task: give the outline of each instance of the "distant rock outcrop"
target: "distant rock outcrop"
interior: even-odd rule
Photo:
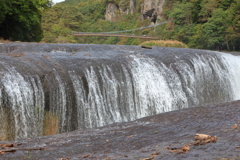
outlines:
[[[144,0],[144,1],[141,6],[141,13],[146,13],[144,12],[148,11],[152,9],[156,9],[155,10],[158,15],[162,12],[162,8],[165,1],[166,0]]]
[[[163,9],[163,5],[165,1],[166,0],[144,0],[144,3],[142,3],[141,8],[141,13],[143,13],[142,15],[142,19],[150,18],[151,19],[151,23],[154,24],[156,23],[157,19],[161,19],[160,15]]]
[[[130,14],[132,14],[136,12],[136,0],[130,0]]]
[[[117,5],[113,2],[108,2],[106,6],[106,8],[105,19],[110,21],[114,21],[116,17],[116,12],[118,9]]]
[[[120,13],[123,14],[132,14],[136,12],[136,0],[129,0],[131,1],[127,0],[128,1],[124,0],[120,0],[119,5],[118,3]]]
[[[115,21],[117,17],[117,13],[118,11],[121,15],[124,14],[132,14],[138,12],[142,13],[142,17],[141,19],[151,18],[151,22],[154,23],[155,23],[157,19],[160,19],[159,15],[161,14],[164,2],[166,1],[164,0],[145,0],[142,2],[141,3],[136,0],[120,0],[119,3],[112,1],[107,2],[106,9],[106,15],[105,13],[106,20]],[[138,10],[136,9],[139,8]]]

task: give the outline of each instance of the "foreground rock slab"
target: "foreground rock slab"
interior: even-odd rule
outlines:
[[[0,159],[41,159],[43,160],[87,159],[145,159],[143,160],[152,159],[219,159],[225,158],[240,159],[240,101],[204,106],[180,110],[156,115],[137,120],[132,122],[115,124],[95,129],[79,130],[58,135],[33,138],[25,140],[10,142],[0,142],[4,146],[4,144],[11,144],[16,148],[15,152],[4,152],[4,148],[0,155]],[[170,152],[168,148],[180,148],[187,144],[194,142],[196,133],[205,134],[218,137],[216,143],[207,143],[203,145],[192,145],[190,150],[188,147],[183,148],[187,152]],[[20,145],[13,145],[15,144],[22,144]]]

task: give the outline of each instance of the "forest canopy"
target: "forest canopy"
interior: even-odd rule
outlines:
[[[35,41],[39,41],[43,38],[43,33],[41,25],[41,19],[43,10],[47,8],[51,7],[52,2],[49,0],[1,0],[0,7],[0,36],[4,39],[12,40],[13,41],[29,41],[27,42]]]
[[[221,49],[234,50],[240,50],[240,0],[192,0],[178,1],[173,4],[173,0],[166,1],[166,2],[162,16],[166,19],[172,18],[174,19],[173,23],[168,24],[164,27],[158,28],[158,36],[164,39],[169,39],[169,38],[182,41],[192,48],[212,49],[223,50]]]

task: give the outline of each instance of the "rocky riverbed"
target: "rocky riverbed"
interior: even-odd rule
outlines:
[[[169,112],[156,115],[140,119],[132,122],[124,123],[119,123],[95,129],[79,130],[58,135],[41,137],[23,140],[8,142],[0,142],[0,144],[12,144],[12,147],[2,147],[0,157],[0,159],[9,159],[13,160],[26,159],[42,159],[46,160],[84,159],[143,159],[145,160],[156,159],[221,159],[225,158],[232,159],[240,159],[240,101],[224,103],[198,107]],[[217,143],[209,143],[202,145],[193,145],[189,146],[189,150],[180,153],[173,151],[194,142],[194,137],[196,133],[207,134],[211,136],[217,136]]]

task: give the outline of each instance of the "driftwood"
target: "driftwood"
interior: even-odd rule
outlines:
[[[171,151],[170,152],[184,153],[188,152],[190,149],[189,145],[186,145],[180,148],[166,148]]]
[[[86,154],[88,155],[83,155],[82,158],[87,158],[91,156],[90,154]]]
[[[195,141],[198,140],[206,140],[211,138],[211,136],[204,134],[196,134],[195,137]]]
[[[155,158],[156,158],[156,156],[160,154],[160,151],[158,151],[156,152],[151,154],[151,156],[147,158],[141,159],[139,160],[151,160]]]
[[[65,157],[67,158],[60,158],[60,160],[70,160],[70,157]]]
[[[10,148],[11,147],[15,147],[21,145],[21,143],[15,144],[9,143],[11,144],[0,144],[0,149]]]
[[[7,152],[14,152],[18,150],[43,150],[47,148],[45,147],[42,147],[38,148],[13,148],[1,150],[0,149],[0,153],[4,152],[2,153]]]
[[[212,143],[216,143],[217,139],[217,137],[216,136],[212,137],[208,135],[204,134],[196,134],[195,137],[195,143],[194,141],[193,145],[201,145],[212,142]]]
[[[140,46],[143,47],[141,48],[152,49],[152,47],[150,46]]]
[[[216,136],[212,137],[210,135],[202,134],[196,134],[195,137],[195,141],[184,146],[180,148],[169,148],[169,147],[165,149],[167,149],[171,151],[169,152],[185,153],[189,151],[190,149],[190,147],[188,146],[196,145],[194,146],[203,145],[207,143],[215,143],[217,142],[217,138]]]
[[[15,144],[9,143],[11,144],[0,144],[0,149],[3,149],[1,150],[0,150],[0,154],[4,154],[6,152],[14,152],[18,150],[40,150],[47,149],[45,147],[33,148],[14,148],[16,147],[20,145],[21,145],[21,143]]]

